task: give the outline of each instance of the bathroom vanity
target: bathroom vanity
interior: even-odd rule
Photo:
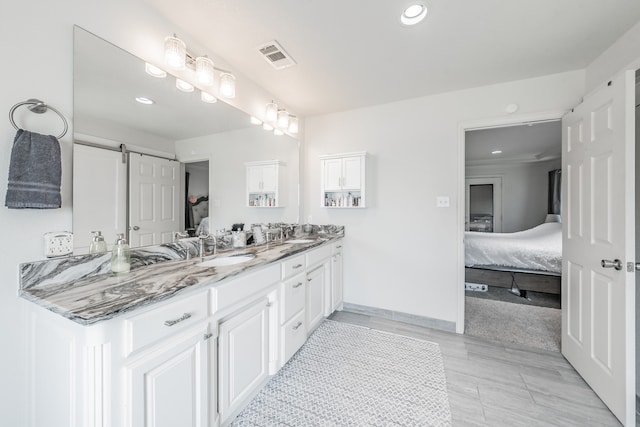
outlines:
[[[31,425],[106,426],[223,426],[229,424],[263,386],[295,353],[324,318],[342,306],[342,233],[295,240],[302,243],[273,242],[259,247],[217,254],[214,263],[198,258],[172,260],[137,268],[127,275],[118,276],[108,273],[67,283],[43,283],[22,290],[21,295],[33,303],[27,303],[30,328],[29,397]],[[243,263],[230,259],[244,254]]]

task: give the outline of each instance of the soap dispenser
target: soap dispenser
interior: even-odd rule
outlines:
[[[126,241],[123,234],[118,234],[118,237],[112,251],[111,264],[112,272],[117,273],[128,273],[130,270],[130,251],[129,246]]]
[[[93,236],[92,241],[89,247],[89,254],[97,254],[107,252],[107,246],[103,236],[102,237],[101,231],[92,231]]]

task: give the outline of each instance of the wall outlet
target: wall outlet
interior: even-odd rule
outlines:
[[[436,199],[436,207],[440,207],[442,208],[446,207],[450,207],[450,198],[447,196],[438,196]]]
[[[52,232],[44,234],[44,255],[49,258],[69,255],[73,253],[73,235],[71,232]]]

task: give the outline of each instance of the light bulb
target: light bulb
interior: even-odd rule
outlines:
[[[184,92],[193,92],[194,90],[194,86],[187,82],[183,80],[176,78],[176,88]]]
[[[229,73],[220,73],[220,93],[223,97],[228,98],[235,98],[235,88],[236,90],[235,81],[235,76]]]
[[[276,104],[272,102],[271,103],[267,103],[265,109],[265,121],[270,122],[276,122],[278,118],[278,109],[277,104]]]
[[[217,102],[217,98],[208,92],[202,91],[201,94],[201,100],[206,103],[215,103]]]
[[[277,118],[278,127],[285,129],[288,127],[289,121],[289,115],[287,111],[283,109],[279,110],[278,109]]]
[[[293,134],[297,134],[299,130],[299,122],[297,117],[295,116],[289,116],[289,124],[288,131]]]
[[[209,86],[213,85],[214,81],[214,64],[212,60],[206,57],[197,57],[196,60],[196,75],[198,82],[205,86]]]
[[[164,50],[165,52],[165,63],[172,68],[177,69],[186,69],[186,44],[181,40],[174,36],[174,37],[169,36],[165,38]]]

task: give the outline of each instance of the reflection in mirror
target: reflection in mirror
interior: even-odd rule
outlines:
[[[201,102],[199,91],[185,93],[177,90],[174,77],[156,78],[146,73],[144,61],[79,27],[74,28],[74,124],[73,227],[76,253],[86,253],[91,240],[91,231],[101,230],[110,248],[118,233],[125,233],[133,247],[172,241],[176,232],[183,232],[197,227],[196,220],[207,214],[210,230],[230,229],[233,223],[298,222],[299,143],[288,135],[276,136],[250,124],[248,115],[222,101],[212,104]],[[276,160],[286,163],[282,180],[288,198],[277,208],[247,206],[247,187],[245,162]],[[195,203],[189,202],[189,196],[200,202],[196,213],[189,211]],[[135,97],[144,97],[154,102],[148,105],[137,102]],[[128,153],[123,160],[122,145]]]

